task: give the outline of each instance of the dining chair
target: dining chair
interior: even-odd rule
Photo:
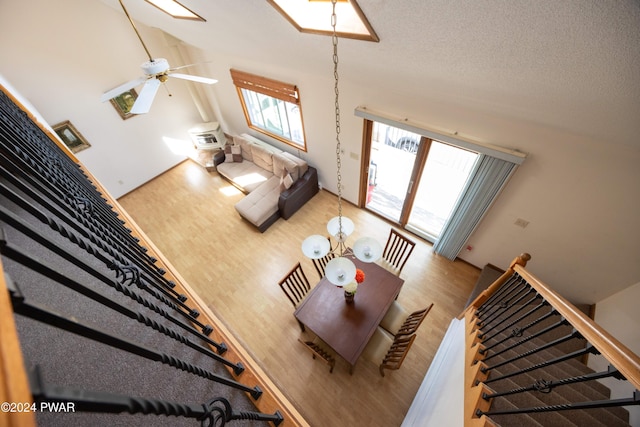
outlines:
[[[325,278],[325,270],[327,263],[335,257],[335,253],[330,252],[323,257],[319,259],[312,259],[312,261],[316,270],[319,275],[320,279]],[[331,241],[329,236],[328,238],[330,245],[330,251],[331,249]]]
[[[301,266],[300,262],[298,262],[287,275],[278,282],[279,285],[287,297],[293,305],[294,309],[302,301],[310,290],[310,284]],[[305,331],[304,325],[300,322],[298,322],[303,332]]]
[[[407,335],[398,335],[394,337],[383,329],[378,327],[362,353],[362,357],[375,363],[380,363],[379,370],[381,376],[385,377],[384,369],[392,370],[396,370],[400,368],[414,341],[416,336],[415,334]]]
[[[415,333],[423,321],[434,305],[433,303],[424,309],[413,312],[409,314],[405,308],[400,305],[397,301],[394,301],[380,323],[380,327],[381,327],[390,333],[395,336],[402,335],[409,335]]]
[[[382,265],[393,273],[399,276],[402,270],[413,250],[416,243],[402,235],[392,228],[382,254]]]
[[[327,364],[330,368],[330,373],[332,373],[336,362],[335,358],[331,352],[327,350],[328,346],[323,340],[316,336],[311,340],[305,341],[298,337],[298,341],[302,343],[308,351],[310,351],[314,360],[318,357]]]

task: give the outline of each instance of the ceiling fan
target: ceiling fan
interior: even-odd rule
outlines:
[[[171,77],[207,84],[215,84],[217,80],[209,78],[174,72],[177,70],[191,66],[189,65],[174,68],[170,68],[168,61],[163,58],[153,58],[138,31],[134,23],[124,5],[122,0],[118,1],[130,22],[149,58],[149,61],[144,62],[141,67],[145,75],[114,88],[104,93],[100,98],[101,102],[107,101],[144,83],[140,93],[130,111],[133,114],[143,114],[148,112],[159,88],[161,84],[167,81]]]

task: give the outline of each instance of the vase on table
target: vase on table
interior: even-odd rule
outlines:
[[[354,302],[355,293],[354,292],[350,292],[346,291],[344,293],[345,300],[347,304],[350,304]]]
[[[354,297],[358,286],[357,282],[353,282],[344,286],[344,293],[345,299],[347,303],[353,303],[354,301]]]

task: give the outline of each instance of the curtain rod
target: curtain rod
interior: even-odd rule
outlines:
[[[436,140],[484,154],[519,165],[523,163],[527,154],[519,151],[472,140],[453,134],[442,133],[434,130],[426,126],[412,121],[408,119],[395,118],[387,114],[374,111],[362,106],[357,106],[354,112],[356,116],[412,132]]]

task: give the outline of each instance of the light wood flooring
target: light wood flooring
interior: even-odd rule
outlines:
[[[288,220],[280,219],[263,234],[240,218],[233,206],[244,196],[219,176],[188,160],[120,199],[120,203],[216,315],[222,319],[312,426],[400,426],[451,320],[461,312],[479,274],[478,268],[461,261],[452,262],[433,253],[431,244],[414,237],[417,245],[401,275],[406,281],[397,301],[411,311],[423,308],[433,302],[434,307],[418,331],[416,341],[400,370],[387,372],[383,379],[375,364],[363,359],[358,362],[351,376],[346,362],[338,358],[334,372],[330,374],[327,366],[312,357],[297,340],[302,334],[293,314],[293,307],[276,283],[299,261],[313,285],[319,280],[311,261],[304,257],[300,248],[301,242],[310,234],[326,235],[326,222],[337,213],[337,196],[323,190]],[[343,203],[344,215],[350,217],[356,225],[355,236],[371,235],[384,244],[392,224],[348,203]]]

